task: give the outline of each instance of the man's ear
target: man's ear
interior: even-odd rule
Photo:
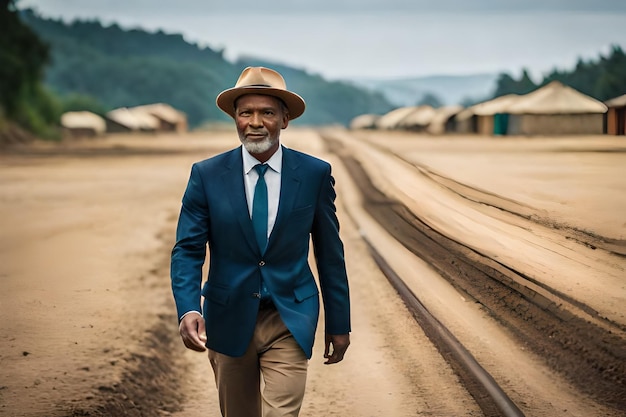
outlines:
[[[289,119],[288,114],[285,114],[283,117],[282,129],[286,129],[287,128],[289,123]]]

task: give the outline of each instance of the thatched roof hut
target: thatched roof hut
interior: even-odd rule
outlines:
[[[61,126],[66,134],[72,137],[93,137],[106,133],[106,123],[103,117],[88,111],[73,111],[62,114],[61,119]]]
[[[432,134],[442,134],[448,132],[453,132],[454,128],[452,120],[459,112],[463,110],[463,107],[459,105],[455,105],[451,106],[446,106],[436,109],[435,113],[432,118],[430,123],[427,128],[427,131]]]
[[[496,133],[500,133],[500,128],[496,129],[496,124],[495,120],[497,115],[505,114],[509,106],[518,100],[522,96],[515,94],[509,94],[479,103],[459,112],[456,116],[456,131],[463,133],[477,133],[489,135]]]
[[[142,110],[137,110],[133,108],[124,108],[114,109],[106,114],[107,120],[107,131],[113,132],[136,131],[154,132],[158,130],[160,126],[160,122],[159,119]]]
[[[354,130],[363,129],[375,129],[377,122],[381,116],[374,114],[362,114],[352,119],[349,125],[349,128]]]
[[[607,106],[603,103],[557,81],[554,81],[524,96],[507,107],[506,111],[509,115],[507,134],[526,135],[583,134],[602,134],[604,129],[604,114],[607,110]]]
[[[557,81],[554,81],[524,96],[507,107],[507,113],[512,114],[601,114],[606,112],[607,106],[601,102]]]
[[[186,114],[165,103],[155,103],[151,104],[133,107],[130,109],[133,111],[148,113],[159,120],[159,125],[157,130],[162,131],[168,131],[183,132],[187,130],[187,119]]]
[[[384,129],[389,130],[398,128],[398,123],[407,116],[414,111],[418,107],[414,106],[407,107],[401,107],[393,110],[380,117],[375,125],[379,129]]]
[[[607,118],[607,133],[613,135],[626,135],[626,94],[625,94],[609,100],[604,103],[608,107]]]
[[[430,123],[435,113],[435,109],[429,105],[423,105],[421,106],[415,107],[413,111],[408,114],[397,123],[397,128],[418,131],[425,131],[427,127]]]

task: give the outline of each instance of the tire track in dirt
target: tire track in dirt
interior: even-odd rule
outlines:
[[[538,210],[517,201],[462,183],[424,166],[416,165],[399,154],[393,153],[397,157],[414,166],[424,175],[461,197],[472,201],[492,207],[551,228],[556,229],[568,239],[575,241],[592,249],[600,248],[619,256],[626,256],[626,241],[609,238],[570,226],[556,222],[544,216],[537,214]]]

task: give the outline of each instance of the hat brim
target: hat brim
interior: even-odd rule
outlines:
[[[281,99],[285,104],[289,111],[289,120],[295,119],[304,113],[306,105],[304,99],[297,94],[286,90],[269,87],[250,86],[248,87],[237,87],[225,90],[218,95],[216,99],[216,103],[219,108],[234,119],[235,117],[235,101],[241,96],[249,94],[256,94],[272,96]]]

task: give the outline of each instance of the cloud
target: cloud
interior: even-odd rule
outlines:
[[[261,15],[279,13],[291,14],[304,12],[325,14],[340,13],[362,13],[387,11],[440,12],[469,12],[564,11],[607,11],[626,12],[626,1],[620,0],[467,0],[339,0],[274,0],[270,2],[261,3],[256,0],[239,0],[235,2],[217,2],[201,0],[180,0],[176,2],[168,0],[110,0],[106,2],[99,0],[19,0],[18,5],[22,7],[34,7],[41,11],[59,16],[107,16],[120,12],[152,15],[156,14],[195,15],[205,15],[238,13],[244,15]]]

